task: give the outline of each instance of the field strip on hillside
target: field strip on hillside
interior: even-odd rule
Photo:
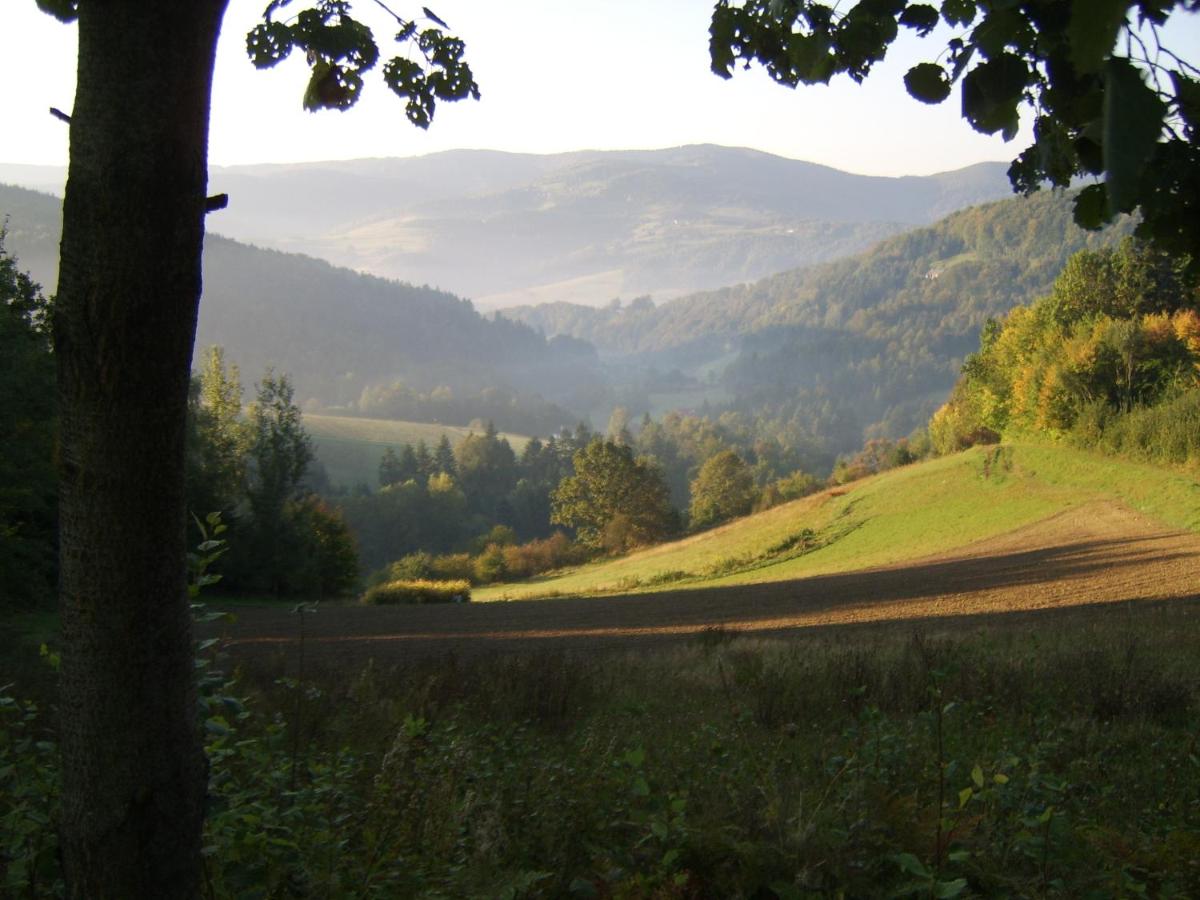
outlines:
[[[467,655],[499,650],[584,650],[648,647],[658,641],[702,635],[713,630],[772,636],[800,633],[808,627],[873,623],[912,623],[964,617],[988,617],[1102,604],[1200,600],[1200,535],[1172,530],[1144,515],[1112,501],[1093,501],[952,552],[889,566],[771,583],[668,591],[652,594],[461,605],[377,607],[350,606],[326,607],[303,620],[305,657],[356,664],[371,658],[388,664],[448,653]],[[220,626],[236,659],[295,653],[301,636],[297,616],[280,608],[239,609],[236,623]]]

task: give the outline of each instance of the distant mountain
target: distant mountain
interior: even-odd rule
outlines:
[[[698,294],[657,305],[645,300],[599,309],[565,303],[509,309],[502,314],[552,335],[565,335],[588,341],[645,393],[627,392],[630,404],[654,407],[655,382],[664,383],[675,403],[689,395],[685,375],[692,373],[692,396],[744,414],[791,422],[824,440],[837,452],[856,449],[866,435],[901,436],[922,423],[946,397],[966,355],[977,348],[979,331],[986,321],[1047,292],[1067,258],[1080,249],[1111,243],[1132,229],[1128,219],[1100,233],[1084,232],[1073,224],[1070,197],[1045,191],[1028,198],[1013,198],[956,213],[939,222],[889,239],[857,257],[778,274],[755,282]],[[646,376],[674,367],[683,370],[670,378]]]
[[[529,395],[539,391],[549,400],[570,406],[582,394],[589,405],[600,384],[592,347],[567,338],[548,341],[530,327],[504,319],[484,317],[467,301],[445,292],[364,275],[305,256],[262,249],[209,234],[205,244],[204,287],[196,347],[220,344],[250,384],[269,364],[292,375],[298,397],[322,406],[357,401],[365,388],[401,380],[414,389],[427,391],[443,384],[463,393],[506,387]],[[52,196],[0,185],[0,221],[9,220],[6,246],[49,292],[55,287],[61,203]],[[562,424],[572,424],[576,416],[564,412]]]
[[[542,155],[460,150],[412,158],[213,168],[211,190],[230,194],[230,205],[208,223],[216,232],[260,245],[308,254],[375,275],[440,286],[489,308],[547,301],[567,301],[595,305],[648,293],[660,300],[856,253],[891,235],[1009,191],[1004,163],[988,163],[934,176],[891,178],[861,176],[751,150],[704,145],[652,151],[595,151]],[[0,165],[0,180],[43,187],[62,183],[61,169]]]

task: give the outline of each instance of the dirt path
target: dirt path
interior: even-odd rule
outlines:
[[[451,652],[462,655],[500,650],[549,649],[598,649],[694,635],[710,628],[782,634],[805,627],[1019,613],[1125,601],[1200,600],[1200,535],[1172,531],[1121,505],[1098,501],[961,550],[899,565],[772,584],[685,590],[626,596],[469,604],[464,606],[328,607],[304,619],[305,654],[326,661],[361,662],[372,656],[384,664]],[[237,623],[224,627],[233,654],[250,658],[295,653],[299,634],[298,616],[282,609],[239,609]]]

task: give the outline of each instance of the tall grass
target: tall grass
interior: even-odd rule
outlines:
[[[745,639],[716,631],[658,655],[538,655],[433,661],[347,678],[344,667],[281,679],[277,668],[250,669],[242,680],[248,711],[210,730],[208,749],[213,771],[205,859],[210,896],[493,897],[1157,896],[1188,897],[1200,894],[1200,763],[1196,762],[1200,644],[1195,603],[1081,611],[930,631],[875,628],[824,632],[787,643]],[[21,826],[23,840],[4,844],[11,876],[23,847],[42,861],[53,858],[53,756],[30,750],[12,771],[13,749],[37,729],[9,706],[1,706],[0,773],[18,772],[47,791],[33,795],[0,776],[0,816]]]

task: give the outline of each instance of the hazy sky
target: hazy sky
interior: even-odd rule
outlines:
[[[243,50],[245,34],[260,18],[266,0],[231,0],[220,43],[214,90],[210,158],[217,165],[423,154],[451,148],[487,148],[534,153],[581,149],[656,148],[703,142],[744,146],[866,174],[929,174],[984,160],[1011,159],[1029,140],[1023,133],[1011,144],[974,133],[960,117],[957,93],[939,107],[927,107],[908,98],[900,79],[910,64],[935,57],[945,43],[905,37],[863,86],[840,77],[833,85],[791,90],[775,85],[760,71],[740,72],[729,82],[710,74],[708,60],[709,0],[436,0],[425,0],[466,42],[483,100],[441,106],[427,134],[406,123],[402,102],[388,91],[376,70],[370,73],[358,107],[348,112],[305,113],[300,106],[307,70],[300,58],[258,73]],[[74,77],[74,27],[61,25],[36,9],[34,0],[4,0],[0,18],[0,76],[5,84],[0,162],[62,164],[67,160],[67,127],[46,113],[49,106],[71,109]],[[1200,18],[1192,16],[1175,32],[1181,56],[1200,57]],[[389,20],[370,0],[359,0],[355,11],[373,27],[379,40],[390,38]],[[397,0],[388,4],[403,15],[421,4]]]

